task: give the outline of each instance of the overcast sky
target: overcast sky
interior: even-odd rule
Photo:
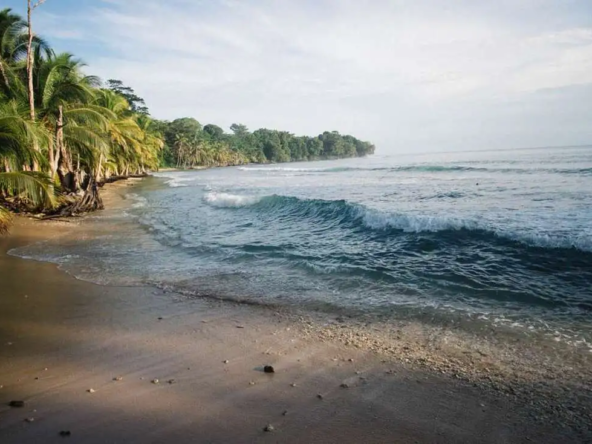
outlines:
[[[315,135],[325,130],[336,130],[375,142],[380,152],[400,152],[525,147],[592,143],[592,0],[290,0],[49,0],[35,12],[36,31],[46,37],[56,49],[73,52],[89,65],[88,71],[105,79],[121,79],[144,97],[154,117],[168,119],[191,115],[203,123],[215,123],[227,129],[232,122],[244,123],[251,129],[262,127],[288,130],[297,134]],[[26,0],[5,0],[1,3],[23,14]]]

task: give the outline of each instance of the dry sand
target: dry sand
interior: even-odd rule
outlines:
[[[43,223],[21,220],[10,237],[0,239],[0,444],[69,442],[76,443],[475,443],[565,443],[592,442],[588,397],[570,409],[573,421],[566,421],[560,398],[538,400],[543,394],[524,398],[508,392],[406,363],[407,357],[377,353],[355,341],[345,344],[342,337],[358,337],[350,327],[334,322],[324,326],[321,315],[302,320],[299,315],[275,309],[185,297],[152,288],[99,286],[74,279],[51,264],[24,260],[5,255],[9,249],[53,236],[71,228],[71,223]],[[572,386],[557,386],[572,401]],[[23,408],[8,407],[12,400],[26,401]],[[263,373],[263,365],[273,365],[275,374]],[[71,431],[71,436],[60,436],[60,431]],[[263,431],[268,424],[273,426],[273,431]],[[548,411],[557,411],[556,420]]]

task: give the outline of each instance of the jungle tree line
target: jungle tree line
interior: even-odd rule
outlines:
[[[162,154],[162,165],[183,168],[189,168],[199,166],[224,166],[251,163],[273,163],[363,156],[374,153],[375,146],[348,135],[342,135],[337,132],[325,132],[316,137],[297,136],[285,131],[262,129],[250,132],[244,124],[234,124],[230,126],[230,133],[225,133],[221,127],[213,124],[202,125],[194,118],[183,118],[168,122],[158,122],[157,125],[164,136],[165,144]]]

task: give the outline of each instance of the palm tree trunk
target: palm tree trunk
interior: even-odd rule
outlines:
[[[50,142],[49,151],[49,156],[51,175],[52,179],[54,178],[57,171],[64,141],[63,126],[63,107],[61,104],[58,108],[58,117],[56,125],[56,129],[55,142],[56,146],[54,151],[52,144]]]
[[[31,0],[27,0],[27,5],[28,42],[27,49],[27,63],[26,67],[27,71],[28,83],[29,103],[30,109],[30,117],[32,121],[35,121],[34,88],[33,81],[33,56],[32,45],[33,41],[32,20],[32,14],[33,8],[31,4]]]
[[[10,88],[10,84],[4,67],[4,63],[0,58],[0,73],[1,73],[5,84],[8,90]]]
[[[33,73],[33,56],[32,45],[33,41],[32,20],[32,11],[41,4],[42,0],[39,0],[35,6],[31,7],[31,0],[27,0],[27,17],[28,33],[27,56],[27,65],[26,65],[28,81],[28,89],[30,113],[30,119],[34,122],[36,117],[35,112],[34,94]],[[33,160],[33,171],[39,171],[39,166],[37,160]],[[33,149],[37,152],[39,151],[39,147],[36,141],[33,144]]]

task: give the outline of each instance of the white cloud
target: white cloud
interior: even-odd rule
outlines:
[[[42,29],[50,38],[62,35],[85,36],[101,43],[101,54],[80,54],[102,78],[119,78],[134,87],[146,99],[155,116],[170,119],[186,115],[225,126],[240,120],[252,128],[265,126],[312,134],[332,128],[373,140],[383,149],[471,147],[475,145],[577,143],[592,140],[592,128],[540,128],[537,140],[529,129],[521,132],[518,124],[531,129],[535,118],[553,126],[552,113],[544,115],[534,108],[542,91],[549,88],[568,88],[574,85],[592,85],[592,23],[582,23],[573,11],[587,3],[571,0],[564,5],[548,0],[506,0],[486,5],[461,0],[412,2],[407,0],[362,2],[353,0],[253,1],[127,0],[123,2],[103,1],[92,10],[61,17],[62,26]],[[579,123],[592,108],[570,106],[566,99],[555,98],[553,103]],[[517,123],[510,102],[522,110]],[[513,127],[509,138],[507,126]]]

